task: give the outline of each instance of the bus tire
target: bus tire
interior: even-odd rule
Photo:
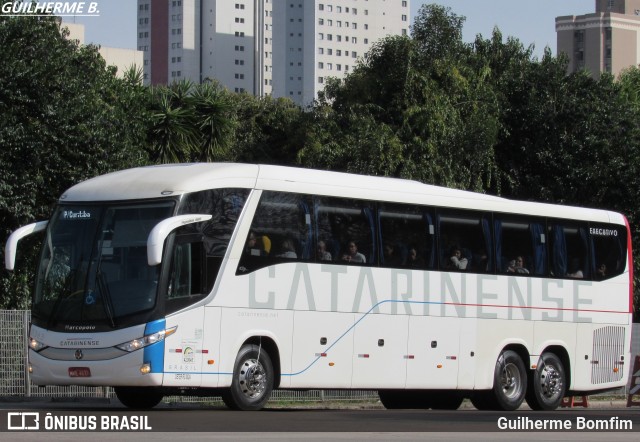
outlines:
[[[470,400],[472,404],[476,409],[481,410],[495,410],[497,407],[494,400],[492,400],[492,391],[476,391],[471,394]]]
[[[501,353],[496,363],[494,371],[494,385],[491,391],[479,391],[472,395],[472,404],[477,408],[481,410],[491,410],[512,411],[518,409],[524,400],[527,389],[527,375],[524,363],[518,354],[511,350],[506,350]]]
[[[566,379],[564,367],[560,359],[554,353],[543,353],[540,357],[538,364],[531,378],[526,398],[527,403],[531,409],[549,411],[555,410],[560,404],[566,392]]]
[[[429,391],[419,390],[379,390],[378,393],[382,405],[387,409],[427,409],[431,408],[431,396]]]
[[[457,410],[460,406],[464,400],[464,396],[460,392],[456,391],[444,391],[436,394],[434,396],[431,407],[434,410]]]
[[[120,402],[124,405],[129,408],[142,410],[145,409],[150,409],[154,407],[159,403],[160,403],[164,396],[160,389],[153,387],[114,387],[115,394]]]
[[[225,404],[230,408],[236,410],[253,411],[262,409],[269,399],[273,389],[275,375],[271,359],[265,349],[255,345],[245,345],[240,349],[235,362],[231,386],[223,393],[222,398]]]

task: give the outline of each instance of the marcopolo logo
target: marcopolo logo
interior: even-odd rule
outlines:
[[[0,1],[1,6],[0,9],[3,15],[22,16],[54,15],[59,16],[100,16],[99,4],[95,1],[91,2],[79,1]]]

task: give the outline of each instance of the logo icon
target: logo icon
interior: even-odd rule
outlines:
[[[7,414],[7,430],[39,430],[39,412],[11,412]]]
[[[83,353],[81,349],[77,349],[75,352],[75,359],[77,360],[81,360],[83,357]]]

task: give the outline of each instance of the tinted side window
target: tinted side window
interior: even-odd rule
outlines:
[[[310,260],[312,256],[312,232],[310,206],[307,197],[298,194],[268,191],[264,191],[252,222],[249,234],[246,240],[241,266],[250,271],[262,267],[281,262]]]
[[[209,222],[189,225],[180,229],[180,233],[196,233],[203,234],[204,247],[209,257],[223,257],[227,249],[232,234],[249,193],[249,189],[214,189],[185,195],[179,206],[178,214],[211,214],[212,218]]]
[[[624,272],[626,266],[627,256],[627,232],[625,227],[616,225],[600,225],[592,224],[589,230],[593,254],[594,268],[593,274],[595,280],[604,280],[619,275]]]
[[[498,272],[516,275],[547,275],[547,264],[546,241],[545,223],[543,219],[538,220],[527,218],[505,216],[497,214],[494,219],[496,252],[496,266]]]
[[[327,252],[333,262],[344,264],[370,265],[376,263],[376,251],[374,237],[374,226],[373,203],[356,200],[320,197],[315,200],[315,212],[317,227],[317,242],[325,244]]]
[[[552,276],[560,278],[573,278],[578,279],[591,278],[591,265],[589,257],[588,236],[588,232],[586,226],[578,223],[562,220],[549,221],[548,233],[550,244],[550,267]]]
[[[493,264],[490,220],[488,215],[478,212],[470,212],[442,210],[438,212],[438,226],[440,245],[439,251],[440,259],[440,269],[451,271],[468,271],[482,273],[493,271]]]
[[[378,216],[378,222],[380,231],[381,247],[380,264],[385,267],[405,267],[419,269],[429,269],[434,268],[436,261],[436,250],[434,216],[429,209],[418,206],[384,204],[379,207]]]

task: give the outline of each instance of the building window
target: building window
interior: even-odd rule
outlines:
[[[318,77],[318,83],[323,84],[324,82],[324,77]]]

